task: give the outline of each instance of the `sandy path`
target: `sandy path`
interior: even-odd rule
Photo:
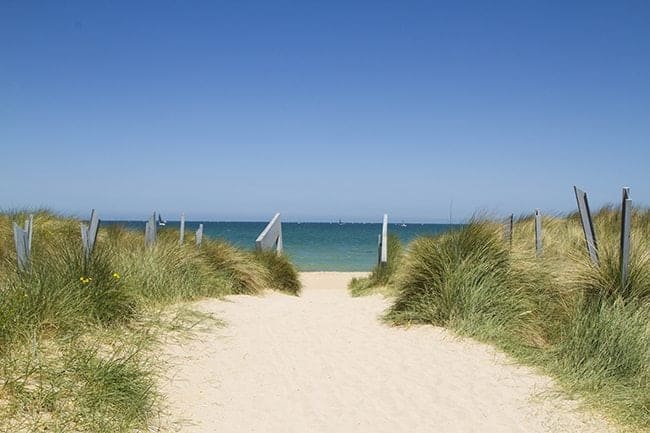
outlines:
[[[225,301],[208,300],[197,304],[198,309],[213,313],[227,322],[228,326],[211,331],[190,341],[168,345],[165,353],[172,360],[170,375],[161,385],[167,396],[174,425],[169,429],[184,432],[324,432],[341,433],[364,432],[609,432],[604,422],[574,411],[575,404],[549,395],[550,380],[525,368],[510,364],[506,358],[488,346],[454,337],[443,329],[426,326],[396,328],[383,325],[377,318],[389,303],[378,296],[350,298],[344,288],[352,273],[306,273],[301,276],[306,289],[300,299],[271,292],[264,297],[234,296]]]

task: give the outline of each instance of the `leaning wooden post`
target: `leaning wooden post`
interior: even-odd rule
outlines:
[[[23,229],[19,225],[14,222],[13,227],[14,240],[16,253],[18,267],[21,272],[27,270],[29,257],[28,258],[26,234]]]
[[[156,217],[156,213],[154,212],[145,225],[145,246],[150,248],[153,247],[156,241],[156,223],[157,225]]]
[[[281,255],[283,250],[283,243],[282,226],[278,213],[278,236],[276,246],[276,250],[278,255]]]
[[[82,246],[84,257],[86,261],[90,260],[96,241],[100,221],[97,214],[92,208],[89,223],[89,227],[82,223],[80,223],[81,229],[82,242]]]
[[[514,221],[514,214],[510,214],[506,219],[504,223],[504,240],[508,243],[511,248],[512,246],[513,235]]]
[[[278,256],[282,253],[283,248],[282,235],[282,226],[280,213],[276,213],[271,220],[257,238],[255,242],[256,250],[259,251],[265,251],[272,250],[275,246]]]
[[[378,266],[381,262],[381,255],[382,235],[380,232],[378,235],[378,248],[377,250],[378,252],[377,260]]]
[[[631,222],[632,214],[632,201],[630,198],[630,188],[624,186],[622,193],[621,218],[620,258],[621,286],[623,290],[625,290],[629,269],[630,247]]]
[[[27,245],[28,255],[31,256],[32,239],[33,235],[33,223],[34,215],[30,214],[27,221],[25,223],[25,229],[27,232],[27,241],[28,239]]]
[[[182,245],[184,241],[185,221],[185,217],[184,213],[181,213],[180,222],[180,233],[179,244]]]
[[[576,197],[578,208],[589,255],[593,264],[597,266],[599,265],[599,261],[597,244],[593,222],[588,203],[587,194],[576,186],[574,186],[574,190]]]
[[[386,265],[388,260],[388,242],[387,238],[388,234],[388,215],[384,213],[383,217],[381,237],[380,248],[380,259],[379,261],[380,265]]]
[[[196,232],[196,246],[199,247],[201,246],[203,234],[203,224],[201,223],[198,228]]]
[[[25,227],[22,228],[14,222],[13,225],[14,242],[16,251],[18,267],[20,271],[28,271],[30,266],[31,249],[31,245],[33,230],[33,215],[30,215],[28,220],[25,221]]]
[[[536,252],[537,256],[541,256],[542,252],[542,218],[540,210],[536,208],[535,213],[535,236]]]

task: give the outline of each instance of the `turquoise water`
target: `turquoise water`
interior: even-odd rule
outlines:
[[[381,231],[381,224],[363,223],[282,223],[284,251],[301,271],[367,271],[373,268],[377,261],[377,248],[378,236]],[[204,226],[204,236],[217,239],[223,239],[237,246],[248,249],[254,248],[254,241],[265,226],[267,222],[206,222]],[[389,233],[395,233],[405,244],[420,235],[433,235],[458,226],[446,224],[407,224],[406,228],[398,224],[389,224]],[[110,223],[121,223],[131,228],[144,231],[144,222],[115,222]],[[198,222],[186,222],[186,231],[195,231],[198,227]],[[179,222],[168,222],[166,227],[179,229]]]

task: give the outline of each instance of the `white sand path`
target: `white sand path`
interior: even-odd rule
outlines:
[[[169,404],[171,424],[169,430],[187,432],[268,432],[297,433],[326,432],[336,433],[463,432],[597,432],[612,431],[604,421],[576,410],[577,404],[559,397],[551,391],[553,381],[513,362],[489,346],[456,337],[444,329],[428,326],[404,328],[386,326],[377,318],[390,303],[378,295],[353,299],[347,294],[346,286],[353,273],[302,273],[305,288],[300,298],[270,292],[264,296],[230,296],[227,301],[207,300],[196,304],[197,309],[214,314],[227,322],[227,326],[214,329],[189,341],[170,344],[165,351],[171,362],[168,377],[160,384]]]

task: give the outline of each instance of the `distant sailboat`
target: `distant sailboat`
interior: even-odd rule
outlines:
[[[343,225],[341,218],[340,220],[339,218],[338,225]]]
[[[162,219],[160,214],[158,214],[158,226],[165,226],[167,221]]]
[[[407,227],[407,223],[406,225],[403,220],[402,223],[401,222],[400,227]]]

